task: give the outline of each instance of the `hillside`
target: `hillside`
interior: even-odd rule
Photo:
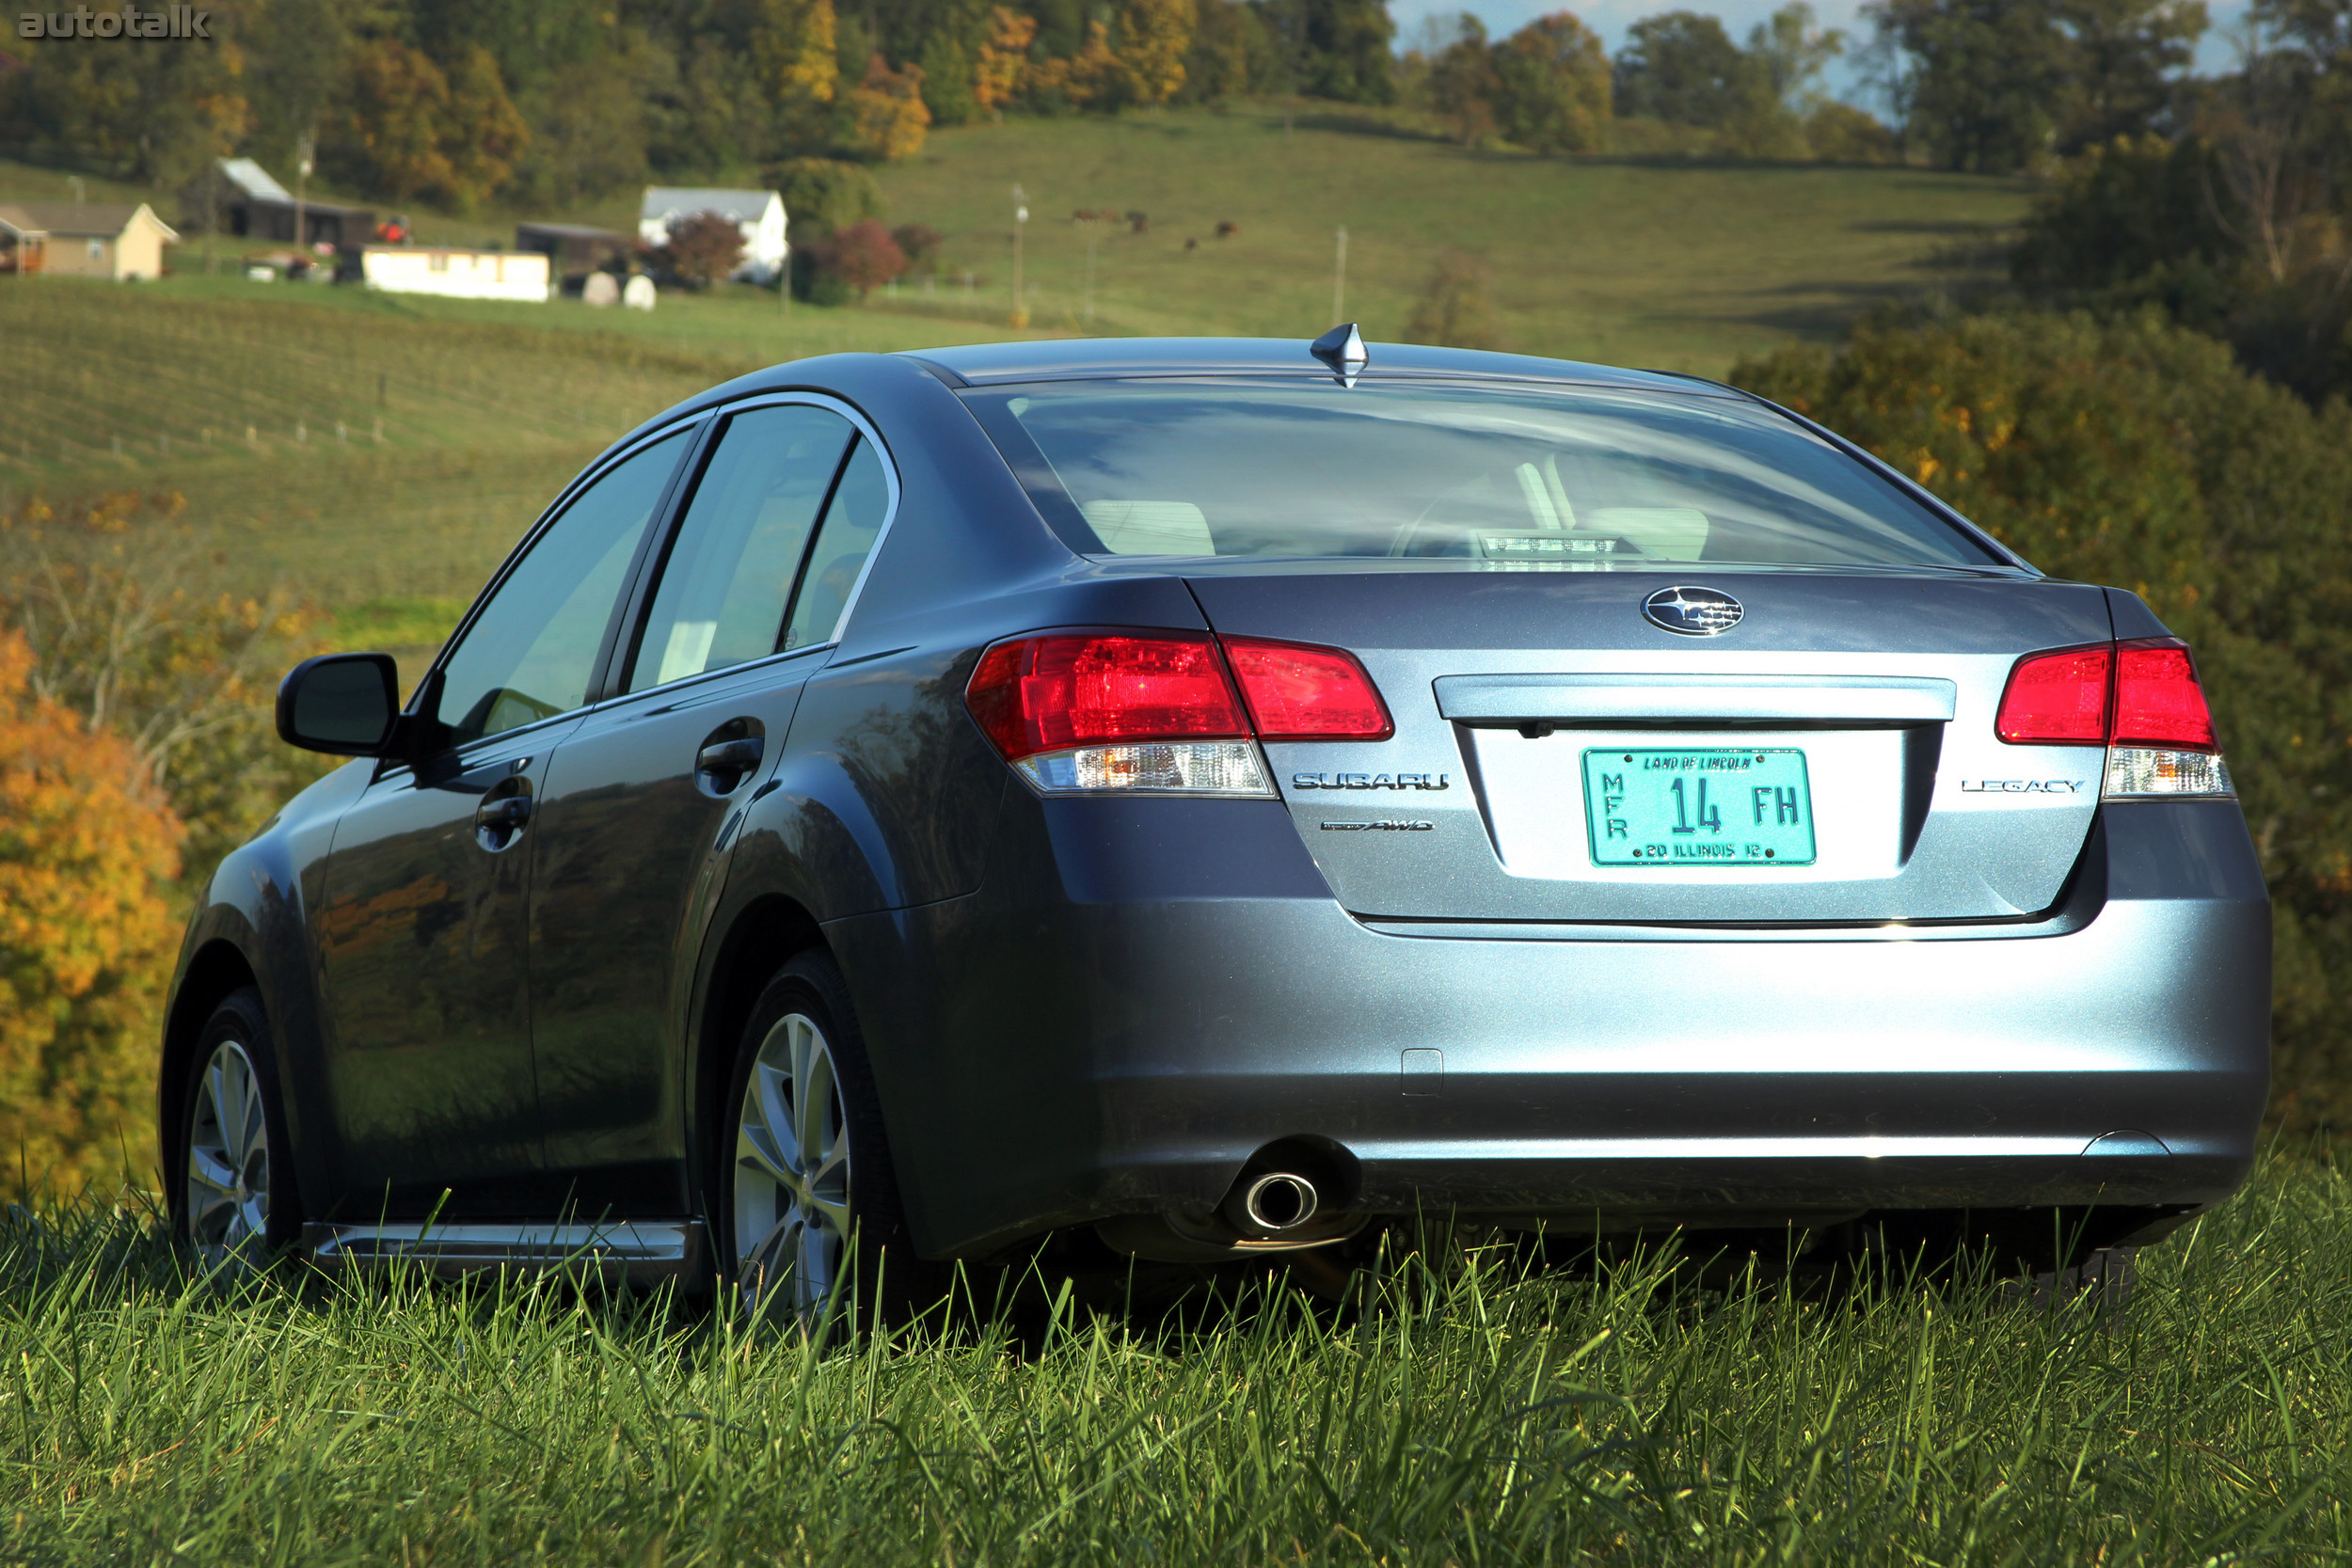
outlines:
[[[1870,302],[1957,280],[1940,257],[1975,252],[2024,212],[2024,182],[1891,167],[1545,158],[1467,149],[1397,133],[1378,119],[1340,110],[1303,117],[1292,132],[1271,109],[1164,112],[1091,121],[1023,119],[934,135],[920,156],[879,172],[895,221],[925,221],[949,234],[946,272],[979,271],[1001,299],[1009,286],[1012,182],[1024,184],[1032,216],[1025,241],[1034,322],[1081,330],[1089,239],[1096,248],[1094,331],[1309,336],[1330,324],[1335,229],[1348,228],[1346,309],[1375,340],[1401,333],[1438,251],[1458,245],[1488,262],[1502,344],[1523,352],[1722,374],[1735,358],[1795,337],[1830,338]],[[1147,213],[1150,231],[1071,221],[1077,209]],[[1234,238],[1215,238],[1219,221],[1239,225]]]
[[[1008,337],[1011,184],[1023,182],[1033,215],[1024,238],[1032,333],[1230,333],[1307,337],[1329,324],[1333,229],[1349,228],[1346,309],[1375,340],[1399,334],[1437,253],[1457,245],[1487,261],[1503,345],[1524,351],[1721,374],[1734,357],[1797,337],[1828,338],[1871,301],[1961,280],[1951,257],[1976,254],[2023,210],[2021,183],[1896,168],[1544,158],[1461,150],[1348,111],[1304,116],[1291,131],[1272,109],[1247,106],[1084,119],[1020,119],[934,134],[919,157],[878,171],[893,222],[926,221],[948,235],[940,276],[830,310],[743,288],[664,299],[654,313],[389,297],[331,287],[246,283],[224,270],[243,242],[215,240],[216,276],[197,275],[202,244],[183,247],[180,276],[133,289],[58,278],[0,279],[11,417],[0,430],[0,515],[29,499],[129,488],[183,492],[188,520],[241,569],[268,574],[325,606],[373,613],[394,643],[427,643],[563,481],[612,436],[683,395],[755,366],[840,348],[887,350]],[[517,215],[632,226],[634,197],[575,212],[419,217],[426,241],[509,244]],[[68,195],[64,174],[0,161],[0,198]],[[1071,220],[1078,208],[1149,214],[1148,230]],[[91,200],[136,196],[135,189],[88,181]],[[1095,251],[1094,314],[1085,315],[1089,245]]]

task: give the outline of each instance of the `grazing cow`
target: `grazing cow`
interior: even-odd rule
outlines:
[[[1184,243],[1184,250],[1188,253],[1199,249],[1199,242],[1197,237],[1187,237]]]
[[[1148,231],[1149,226],[1148,214],[1140,210],[1130,210],[1124,214],[1133,232],[1140,234]]]
[[[1099,221],[1102,215],[1099,211],[1092,209],[1077,209],[1073,211],[1073,221],[1082,223],[1091,223]]]
[[[1216,237],[1219,239],[1231,238],[1238,234],[1239,227],[1237,223],[1229,220],[1218,222],[1216,227]]]

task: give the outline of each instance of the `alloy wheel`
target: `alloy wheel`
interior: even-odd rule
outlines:
[[[773,1306],[804,1323],[822,1312],[834,1291],[850,1233],[851,1161],[834,1055],[819,1025],[804,1013],[789,1012],[764,1037],[754,1060],[738,1115],[733,1198],[738,1279],[746,1307],[755,1313],[770,1305],[769,1291],[777,1291]]]
[[[251,1057],[243,1044],[232,1038],[218,1043],[197,1083],[189,1139],[187,1180],[187,1222],[189,1238],[208,1263],[259,1260],[268,1238],[271,1155],[262,1089]]]

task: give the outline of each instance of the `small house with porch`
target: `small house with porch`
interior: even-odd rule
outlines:
[[[179,243],[179,233],[161,221],[147,203],[70,202],[0,203],[0,272],[40,272],[126,280],[158,278],[164,271],[163,245]]]

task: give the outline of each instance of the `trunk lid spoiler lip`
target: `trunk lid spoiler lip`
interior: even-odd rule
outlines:
[[[1650,721],[1815,721],[1894,724],[1952,721],[1957,712],[1957,682],[1945,678],[1831,674],[1564,673],[1438,676],[1432,681],[1439,715],[1448,721],[1472,722]]]

